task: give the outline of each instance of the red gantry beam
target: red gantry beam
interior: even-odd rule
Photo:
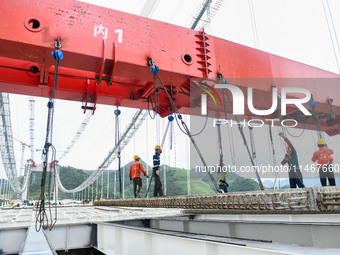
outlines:
[[[279,89],[283,87],[301,87],[309,90],[317,104],[316,110],[322,115],[320,120],[324,130],[331,135],[340,134],[339,116],[340,112],[340,92],[339,75],[235,43],[208,35],[204,33],[138,16],[76,1],[66,0],[55,1],[49,0],[17,0],[15,1],[0,1],[0,91],[20,94],[49,97],[52,87],[54,63],[51,53],[56,39],[60,37],[64,56],[61,65],[57,95],[59,99],[81,101],[146,109],[149,95],[153,101],[154,90],[153,77],[147,64],[147,57],[151,57],[160,68],[160,76],[168,89],[172,90],[173,98],[178,108],[183,112],[187,112],[190,105],[190,99],[186,94],[191,93],[190,78],[216,78],[218,73],[222,73],[228,82],[240,86],[244,90],[248,87],[254,87],[254,104],[261,109],[271,105],[271,88],[273,84]],[[160,91],[159,113],[164,117],[172,112],[170,103],[164,92]],[[313,129],[313,118],[306,119],[307,127]],[[294,116],[295,109],[291,109],[292,117]],[[328,102],[333,99],[332,106]]]

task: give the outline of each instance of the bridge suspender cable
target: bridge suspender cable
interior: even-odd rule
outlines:
[[[229,143],[229,148],[231,157],[231,161],[232,165],[235,165],[235,155],[234,140],[232,130],[232,128],[227,125],[227,131]],[[225,94],[225,90],[226,89],[222,88],[222,93],[223,103],[225,118],[227,121],[228,117],[226,103]]]

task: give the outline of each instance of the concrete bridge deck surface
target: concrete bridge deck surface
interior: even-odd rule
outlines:
[[[57,250],[67,250],[71,247],[87,248],[92,245],[105,254],[133,254],[126,248],[129,242],[127,235],[139,236],[144,254],[149,254],[147,244],[154,246],[156,252],[158,246],[152,241],[163,242],[166,246],[169,242],[174,244],[169,250],[182,254],[191,250],[195,250],[202,245],[210,248],[196,254],[207,254],[211,251],[219,250],[228,251],[236,251],[247,254],[340,254],[340,243],[333,241],[340,231],[340,214],[335,213],[327,214],[230,214],[223,213],[188,215],[185,209],[102,206],[88,206],[72,205],[58,207],[58,222],[52,231],[45,231],[46,240]],[[44,235],[37,234],[32,226],[35,220],[35,213],[33,208],[0,208],[0,249],[4,247],[4,233],[10,231],[14,232],[25,228],[26,238],[20,241],[22,254],[51,254],[45,241],[40,240]],[[93,243],[83,241],[95,230],[97,240]],[[183,250],[175,250],[179,243],[183,246]],[[67,236],[71,240],[59,241]],[[8,234],[5,239],[5,244],[9,242]],[[48,253],[36,253],[35,247],[41,252]],[[121,242],[116,241],[112,244],[113,237]],[[171,254],[164,251],[158,254]],[[10,236],[15,239],[15,234]],[[37,241],[41,246],[36,246]]]

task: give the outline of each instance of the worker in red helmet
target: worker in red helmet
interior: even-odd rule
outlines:
[[[287,137],[281,132],[278,134],[284,139],[288,146],[287,147],[287,151],[284,159],[282,160],[281,165],[285,165],[287,163],[289,167],[289,178],[290,188],[294,188],[298,187],[300,188],[304,188],[305,186],[303,183],[302,173],[301,172],[299,166],[297,153],[294,147]]]
[[[133,181],[133,185],[134,197],[136,198],[141,196],[139,194],[142,188],[142,185],[141,172],[147,177],[145,178],[149,178],[141,162],[138,161],[140,161],[140,157],[137,155],[135,155],[134,158],[135,161],[130,165],[129,178]]]
[[[329,148],[328,148],[326,143],[321,139],[319,139],[317,143],[319,150],[314,153],[312,159],[313,163],[317,161],[317,163],[319,171],[319,175],[320,181],[322,186],[327,186],[327,177],[330,186],[336,186],[335,179],[332,165],[333,161],[332,154],[335,152]]]

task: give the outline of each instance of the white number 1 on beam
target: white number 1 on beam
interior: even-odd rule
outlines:
[[[119,29],[115,30],[115,33],[118,33],[118,42],[121,43],[122,43],[123,37],[123,30],[122,29]]]

